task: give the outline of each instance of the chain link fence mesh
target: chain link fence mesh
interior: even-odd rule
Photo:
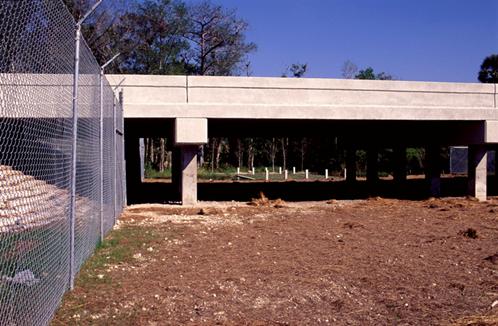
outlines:
[[[450,173],[455,174],[466,175],[468,172],[468,147],[450,147]],[[495,157],[496,151],[490,150],[487,154],[487,168],[488,174],[495,174]]]
[[[0,325],[39,325],[48,324],[69,285],[70,247],[71,171],[72,149],[72,99],[75,47],[75,22],[61,0],[0,0]],[[76,169],[76,204],[74,273],[76,273],[98,244],[101,232],[101,209],[105,234],[110,230],[124,205],[123,185],[122,137],[116,136],[115,125],[122,126],[122,109],[108,83],[104,82],[103,98],[104,152],[103,170],[100,169],[100,68],[89,48],[83,41],[81,45],[79,85]]]
[[[115,194],[113,187],[114,183],[113,181],[115,176],[113,161],[114,163],[113,142],[114,131],[113,128],[114,124],[113,120],[115,108],[115,103],[112,89],[106,80],[104,82],[105,86],[103,100],[104,98],[103,117],[104,130],[103,137],[103,170],[104,176],[103,181],[104,185],[103,192],[104,193],[103,208],[104,224],[103,222],[104,231],[107,232],[114,226],[114,200],[113,194]]]

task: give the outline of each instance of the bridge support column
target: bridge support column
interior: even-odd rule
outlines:
[[[174,152],[173,163],[173,169],[172,181],[177,185],[179,192],[182,205],[195,205],[197,202],[197,156],[200,144],[204,144],[208,142],[207,131],[207,119],[201,118],[177,118],[175,121],[175,144],[176,148]]]
[[[441,176],[440,151],[440,147],[431,145],[426,147],[426,157],[425,162],[426,166],[425,168],[426,180],[428,181],[429,189],[429,194],[434,197],[441,197]]]
[[[481,201],[485,201],[487,198],[487,150],[486,145],[470,145],[468,151],[468,195],[476,198]]]
[[[175,169],[175,172],[178,173],[177,178],[182,205],[195,205],[197,202],[197,155],[199,146],[195,145],[188,145],[184,146],[180,146],[178,149],[179,155],[179,159],[177,162],[180,164],[179,169]]]
[[[373,185],[377,183],[378,179],[378,152],[379,154],[378,148],[374,147],[372,147],[367,150],[367,169],[366,173],[367,181],[370,185]]]
[[[407,178],[406,166],[407,164],[406,151],[406,147],[402,146],[397,146],[393,148],[393,162],[394,160],[393,169],[393,177],[395,185],[401,185],[405,183]]]
[[[140,175],[141,181],[143,184],[145,177],[145,142],[144,138],[139,138],[139,146],[140,164]]]
[[[346,180],[348,183],[352,183],[356,182],[356,148],[354,147],[350,147],[347,149],[346,156]]]

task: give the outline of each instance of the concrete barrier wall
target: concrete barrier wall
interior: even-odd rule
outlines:
[[[257,104],[268,105],[355,105],[378,106],[402,106],[443,107],[447,106],[464,107],[494,107],[494,85],[472,84],[412,82],[398,81],[376,81],[354,80],[278,78],[198,77],[189,77],[188,87],[189,95],[189,103]]]

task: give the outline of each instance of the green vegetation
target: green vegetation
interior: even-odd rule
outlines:
[[[341,69],[343,78],[349,79],[374,80],[390,80],[394,79],[393,76],[385,72],[375,73],[373,68],[369,66],[363,69],[359,70],[357,65],[352,62],[352,61],[348,60],[343,63],[343,65]]]
[[[160,171],[154,168],[150,162],[147,162],[145,166],[145,178],[158,179],[162,178],[163,179],[170,179],[171,177],[171,168],[167,168],[162,171]]]
[[[203,180],[237,180],[237,170],[233,167],[226,167],[224,168],[219,168],[214,170],[203,168],[199,168],[198,173],[198,179]],[[162,172],[155,170],[149,166],[145,172],[145,177],[152,179],[171,179],[171,169],[166,169]],[[241,175],[252,179],[261,181],[265,180],[266,175],[264,167],[255,168],[255,174],[254,174],[246,168],[241,169]],[[272,181],[284,181],[284,172],[278,173],[278,167],[275,171],[269,170],[269,179]],[[288,171],[288,180],[305,180],[305,171],[296,171],[296,175],[291,172],[293,171]],[[309,180],[325,179],[324,170],[320,173],[309,171]],[[342,177],[341,172],[329,171],[329,177]],[[244,178],[240,178],[242,181]]]
[[[299,142],[294,143],[295,147],[290,147],[286,154],[286,161],[293,165],[287,167],[289,180],[299,180],[304,179],[304,174],[300,164],[309,170],[309,180],[324,179],[325,169],[328,169],[329,177],[343,177],[345,165],[345,150],[340,148],[335,151],[321,149],[320,144],[316,144],[313,140],[308,138],[310,148],[305,150],[303,156]],[[240,170],[242,175],[259,180],[265,180],[265,166],[269,169],[271,181],[284,180],[284,173],[279,174],[279,166],[284,170],[281,150],[276,150],[275,166],[273,169],[271,158],[265,150],[265,145],[260,148],[253,147],[254,159],[255,175],[251,174],[251,169],[245,163]],[[229,154],[230,148],[222,148],[223,152],[219,159],[219,167],[213,168],[217,161],[211,161],[213,156],[209,157],[198,169],[198,180],[236,180],[237,169],[229,163],[230,158]],[[406,167],[407,173],[416,175],[424,173],[425,153],[425,148],[406,148]],[[378,149],[378,173],[380,177],[386,177],[393,174],[393,148]],[[148,160],[145,170],[145,177],[153,179],[171,179],[171,166],[165,167],[161,173],[158,169],[159,161],[152,163]],[[360,177],[366,176],[367,164],[367,150],[361,149],[356,151],[357,174]],[[449,171],[449,148],[442,148],[440,155],[443,171]],[[254,138],[252,142],[257,143],[272,140]],[[294,165],[298,174],[292,175],[292,169]],[[322,146],[326,146],[327,142],[323,141]],[[164,155],[169,157],[171,153]],[[151,156],[145,155],[147,159]]]
[[[223,76],[239,74],[249,66],[247,55],[256,50],[256,44],[246,41],[245,35],[248,25],[244,20],[237,17],[236,11],[226,9],[209,1],[191,2],[180,0],[122,0],[118,1],[104,1],[103,5],[84,24],[83,33],[88,44],[101,65],[117,53],[121,53],[120,57],[107,68],[107,73],[156,74],[219,75]],[[93,0],[63,0],[77,21],[96,2]]]
[[[359,71],[358,74],[355,75],[355,79],[372,80],[392,80],[393,78],[392,76],[384,72],[379,73],[375,73],[372,67],[368,67],[364,69]]]
[[[165,236],[172,240],[177,238],[176,232],[169,229],[165,226],[143,226],[139,228],[135,226],[121,225],[120,227],[111,231],[103,242],[99,244],[91,257],[85,262],[77,276],[74,290],[65,294],[62,306],[51,323],[55,325],[66,325],[75,323],[72,316],[81,314],[81,320],[75,322],[82,325],[92,324],[96,322],[90,314],[85,313],[91,303],[87,297],[88,293],[97,293],[104,295],[117,291],[124,285],[122,279],[112,278],[109,274],[109,268],[134,268],[139,265],[141,256],[137,259],[138,254],[143,255],[149,247],[159,247],[163,245]],[[128,324],[132,314],[118,315],[114,321],[118,324]]]
[[[483,83],[498,83],[498,54],[492,54],[484,59],[480,70],[478,74],[478,80]]]
[[[88,288],[105,284],[113,286],[111,278],[99,278],[98,275],[103,273],[107,269],[109,265],[133,263],[134,259],[133,256],[141,251],[160,242],[162,238],[158,238],[158,229],[151,227],[135,228],[126,226],[122,226],[121,228],[111,231],[105,240],[98,245],[94,253],[85,263],[82,267],[78,276],[76,285]],[[161,230],[161,235],[164,234],[164,230]]]

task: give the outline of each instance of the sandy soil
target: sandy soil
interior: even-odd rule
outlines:
[[[116,260],[109,258],[111,248],[99,250],[93,259],[109,259],[108,263],[90,265],[83,269],[75,290],[67,295],[53,325],[81,324],[124,325],[215,324],[237,325],[298,324],[367,325],[498,325],[498,198],[482,203],[460,198],[439,200],[406,201],[376,198],[368,200],[292,203],[260,201],[258,206],[249,206],[244,203],[202,203],[198,209],[158,205],[137,205],[128,208],[109,238],[118,240],[116,246],[132,246],[132,256]],[[135,248],[131,237],[119,235],[125,231],[145,236]]]

